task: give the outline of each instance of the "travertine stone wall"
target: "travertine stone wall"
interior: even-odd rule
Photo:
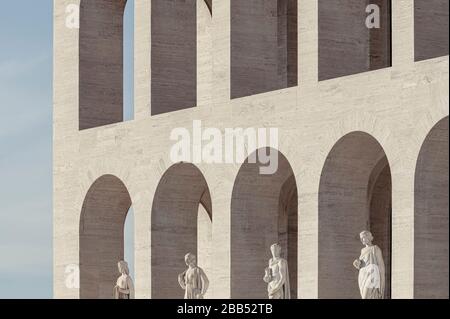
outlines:
[[[224,132],[225,128],[248,127],[275,127],[279,129],[279,150],[289,163],[298,189],[297,298],[317,298],[322,296],[322,277],[319,265],[320,240],[319,221],[330,223],[318,212],[321,205],[319,194],[320,178],[329,154],[339,140],[351,132],[364,132],[380,144],[389,163],[392,183],[391,298],[413,298],[415,287],[415,258],[420,258],[419,250],[415,250],[415,227],[421,222],[415,215],[414,185],[416,165],[422,145],[436,123],[448,116],[448,55],[414,63],[414,8],[412,0],[392,1],[392,67],[318,82],[319,4],[317,0],[298,0],[298,86],[235,99],[231,99],[231,0],[214,1],[212,14],[198,3],[197,12],[210,14],[209,20],[203,15],[198,21],[197,52],[211,51],[210,64],[197,73],[197,89],[202,86],[202,102],[196,107],[150,117],[152,105],[151,78],[151,0],[136,1],[135,52],[135,120],[79,131],[79,113],[82,91],[80,85],[80,30],[66,27],[66,7],[70,4],[79,4],[80,0],[55,0],[54,5],[54,297],[59,298],[80,298],[80,289],[67,285],[67,266],[80,265],[80,223],[83,203],[89,190],[97,179],[105,175],[113,175],[122,181],[130,196],[135,216],[135,281],[137,298],[150,298],[157,294],[151,280],[159,272],[151,266],[157,259],[152,254],[152,227],[154,223],[152,212],[159,183],[167,170],[173,165],[169,157],[171,145],[170,134],[174,127],[185,127],[192,135],[192,122],[201,118],[203,127],[215,127]],[[232,266],[235,262],[231,248],[241,245],[232,235],[231,198],[241,164],[217,164],[195,163],[208,185],[213,213],[210,270],[211,287],[209,298],[232,298]],[[344,251],[345,256],[335,256],[349,267],[361,248],[356,236],[363,224],[351,229],[352,242]],[[370,149],[370,144],[350,144],[349,149]],[[340,175],[338,171],[327,170],[327,174],[335,181]],[[335,296],[343,290],[341,284],[338,290],[328,291]],[[255,278],[255,287],[259,287],[261,278]],[[178,253],[169,257],[180,261]],[[205,89],[205,83],[211,83],[210,90]],[[351,170],[352,176],[358,174],[359,170]],[[260,269],[264,271],[267,255]],[[97,105],[103,105],[100,94]],[[192,233],[198,234],[193,225]]]

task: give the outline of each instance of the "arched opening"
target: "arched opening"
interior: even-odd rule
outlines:
[[[123,66],[123,104],[124,102],[123,111],[123,121],[134,120],[134,16],[135,0],[127,0],[124,16],[124,28],[123,35],[124,33],[123,48],[124,55]]]
[[[449,299],[449,121],[447,116],[437,124],[430,132],[423,143],[417,162],[415,177],[414,234],[414,297],[430,299],[440,298]]]
[[[282,257],[288,261],[291,293],[291,298],[297,298],[297,243],[298,207],[297,188],[294,174],[288,160],[276,150],[271,149],[272,154],[277,154],[278,160],[278,169],[273,175],[260,174],[259,151],[249,157],[256,157],[256,161],[247,159],[239,170],[234,185],[231,202],[231,297],[239,299],[253,298],[258,299],[267,299],[267,284],[263,281],[264,269],[268,266],[268,262],[271,257],[270,246],[275,243],[279,243],[282,247]],[[264,149],[267,153],[270,149]]]
[[[276,90],[291,87],[297,85],[297,0],[231,0],[231,98],[237,98]]]
[[[127,214],[131,206],[131,199],[126,187],[121,180],[114,176],[110,175],[104,175],[95,181],[87,193],[83,205],[80,218],[79,241],[80,285],[80,298],[87,299],[107,299],[112,298],[113,288],[119,275],[117,268],[117,262],[124,259],[124,227]]]
[[[415,46],[415,61],[419,61],[447,55],[449,54],[449,0],[414,0],[414,32],[415,38],[414,42]]]
[[[151,278],[152,298],[159,299],[182,299],[185,292],[178,286],[177,276],[185,270],[184,256],[188,253],[198,253],[198,247],[209,249],[206,241],[209,237],[212,214],[212,209],[210,193],[205,178],[197,167],[188,163],[180,163],[172,166],[166,171],[159,183],[154,197],[151,218],[151,265],[152,273]],[[208,265],[199,264],[204,261],[208,251],[201,251],[198,257],[199,265],[206,271]],[[206,212],[207,217],[202,213],[203,208]]]
[[[151,114],[155,115],[195,107],[197,103],[197,0],[151,0],[151,7]]]
[[[343,0],[337,1],[319,0],[319,80],[324,80],[384,68],[391,66],[391,0],[373,0],[369,1],[355,0]]]
[[[391,215],[392,211],[391,196],[392,191],[390,167],[385,152],[379,143],[371,136],[362,132],[353,132],[340,139],[335,145],[327,157],[321,176],[319,193],[319,298],[337,298],[342,299],[361,298],[358,285],[358,270],[354,268],[352,264],[355,259],[359,258],[362,246],[359,237],[360,232],[364,230],[370,230],[374,237],[374,243],[382,250],[386,271],[385,284],[385,298],[390,298],[391,248]]]
[[[81,0],[80,5],[79,55],[79,129],[82,130],[123,121],[123,22],[126,0]]]

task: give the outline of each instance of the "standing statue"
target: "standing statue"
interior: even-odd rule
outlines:
[[[206,275],[202,269],[197,266],[196,256],[190,253],[185,255],[185,262],[188,267],[183,273],[179,274],[178,279],[179,284],[184,291],[185,289],[185,295],[184,299],[203,299],[203,298],[207,291],[209,286],[209,281]]]
[[[290,290],[289,277],[288,264],[286,260],[280,257],[281,255],[281,246],[278,244],[273,244],[271,247],[272,258],[269,261],[269,266],[265,270],[265,275],[263,279],[268,285],[268,293],[269,299],[290,299]]]
[[[116,285],[113,290],[113,299],[134,299],[135,294],[133,280],[129,274],[129,270],[127,262],[123,261],[118,261],[118,269],[121,276],[117,280]]]
[[[384,299],[385,283],[385,267],[381,249],[377,246],[372,244],[373,238],[371,232],[367,231],[360,232],[360,237],[362,244],[366,247],[362,248],[360,257],[353,262],[354,267],[359,270],[359,275],[358,279],[359,287],[362,299]]]

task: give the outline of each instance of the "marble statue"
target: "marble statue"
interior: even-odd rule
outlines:
[[[127,262],[123,261],[118,261],[118,269],[121,276],[117,279],[116,284],[113,291],[113,295],[114,299],[134,299],[134,293],[135,295],[133,280],[129,274],[129,270]]]
[[[269,299],[290,299],[290,290],[289,277],[288,264],[286,260],[281,257],[281,247],[278,243],[271,246],[272,257],[269,261],[269,266],[265,270],[265,275],[263,279],[268,285],[268,293]]]
[[[360,233],[360,237],[362,244],[366,247],[362,248],[360,257],[353,262],[354,267],[359,270],[359,275],[358,279],[359,287],[362,299],[384,299],[385,281],[385,267],[381,249],[377,246],[372,244],[373,238],[372,234],[368,231],[364,231]]]
[[[190,253],[185,255],[185,262],[188,267],[183,273],[179,274],[178,279],[179,284],[184,291],[185,289],[185,295],[184,299],[203,299],[208,289],[209,285],[209,281],[205,273],[201,268],[197,266],[196,256]]]

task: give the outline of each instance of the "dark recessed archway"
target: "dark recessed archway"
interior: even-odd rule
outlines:
[[[447,117],[442,120],[430,131],[423,144],[418,158],[415,175],[414,208],[414,298],[438,298],[449,299],[449,293],[449,121]]]
[[[370,135],[362,132],[353,132],[340,139],[335,145],[327,157],[321,176],[319,191],[319,298],[337,298],[341,299],[361,298],[358,286],[358,271],[353,267],[352,262],[359,257],[362,246],[359,239],[359,233],[364,230],[370,230],[375,238],[374,243],[381,248],[386,268],[386,280],[385,298],[390,298],[391,222],[391,176],[389,164],[383,149],[379,143]]]
[[[151,274],[152,298],[161,299],[183,299],[183,290],[179,287],[177,279],[179,273],[185,270],[184,257],[187,252],[197,253],[198,239],[197,241],[198,230],[199,208],[203,206],[212,222],[212,207],[209,189],[203,174],[197,167],[189,163],[179,163],[170,167],[161,178],[154,197],[151,215]]]
[[[117,263],[124,258],[124,227],[127,214],[131,206],[131,199],[126,187],[121,180],[112,175],[104,175],[95,181],[87,193],[82,208],[80,219],[79,237],[80,279],[80,298],[89,299],[107,299],[112,298],[112,291],[118,276]]]
[[[269,149],[273,154],[277,154],[278,162],[278,168],[274,174],[270,175],[261,174],[259,169],[261,165],[256,155],[256,162],[252,163],[247,159],[241,167],[235,180],[231,202],[231,298],[247,298],[263,299],[267,298],[267,284],[263,282],[264,270],[271,256],[270,251],[270,246],[275,243],[281,244],[283,251],[282,256],[288,260],[290,278],[291,298],[297,298],[297,246],[298,204],[296,180],[291,167],[286,157],[274,149]]]

